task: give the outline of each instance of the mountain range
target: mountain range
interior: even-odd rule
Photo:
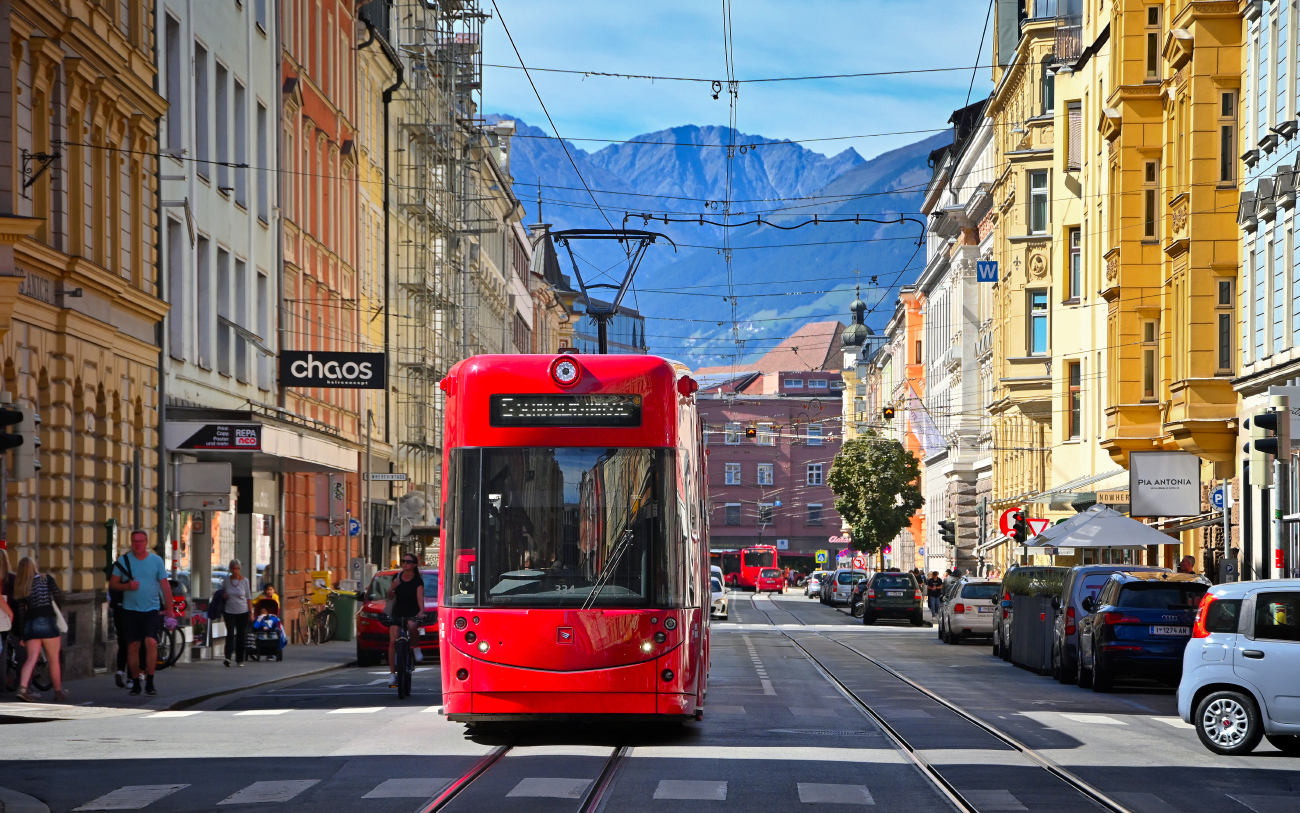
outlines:
[[[898,286],[914,281],[926,258],[918,243],[922,230],[919,206],[931,174],[927,156],[951,139],[946,132],[866,160],[851,148],[829,157],[792,143],[738,132],[728,178],[729,127],[687,125],[645,134],[592,151],[549,137],[545,131],[509,116],[492,116],[489,121],[512,119],[517,123],[508,166],[525,212],[525,223],[537,222],[539,196],[543,220],[557,229],[623,227],[661,232],[677,244],[676,251],[663,240],[648,248],[626,302],[647,317],[646,332],[651,351],[699,366],[755,358],[810,320],[847,319],[855,284],[872,310],[867,323],[878,330],[889,318]],[[626,263],[616,244],[575,246],[576,261],[586,281],[618,284]],[[732,224],[762,218],[762,224],[733,227],[724,241],[723,211],[729,183]],[[815,214],[818,221],[859,217],[889,222],[812,223]],[[565,273],[573,276],[567,252],[560,251]],[[723,246],[731,250],[730,288]],[[732,332],[732,292],[738,332]],[[900,214],[916,220],[898,223]]]

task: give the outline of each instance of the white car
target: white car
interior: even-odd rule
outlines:
[[[1191,637],[1184,651],[1182,674],[1177,693],[1179,717],[1194,726],[1201,741],[1210,750],[1222,755],[1242,755],[1254,750],[1262,737],[1289,756],[1300,756],[1300,626],[1300,578],[1221,584],[1206,592],[1198,610]]]
[[[815,571],[809,575],[805,581],[805,588],[804,595],[810,597],[818,597],[820,592],[820,587],[821,581],[825,579],[827,575],[825,571]]]
[[[728,602],[727,595],[720,577],[716,574],[712,574],[710,579],[711,587],[711,595],[710,616],[726,620],[728,619]]]
[[[992,637],[1001,595],[1001,581],[966,576],[948,591],[940,608],[937,624],[939,638],[949,644],[960,644],[964,637]]]

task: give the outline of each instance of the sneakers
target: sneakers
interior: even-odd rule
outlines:
[[[236,665],[237,667],[242,668],[245,666],[245,662],[237,662]]]
[[[17,697],[21,700],[27,702],[39,702],[41,698],[40,694],[27,687],[20,687],[16,693]]]
[[[154,680],[152,675],[147,675],[145,682],[145,692],[147,695],[154,696],[158,694],[154,685]]]
[[[422,650],[417,647],[414,650],[414,660],[418,663],[424,661],[424,656]]]
[[[231,662],[229,658],[224,658],[223,663],[225,667],[229,667],[231,666]]]
[[[132,681],[132,685],[128,695],[139,696],[142,692],[141,679],[137,678]]]
[[[124,671],[117,671],[115,674],[115,685],[119,688],[126,688],[126,675]]]
[[[389,672],[389,688],[396,688],[396,672]]]
[[[67,701],[71,694],[65,689],[61,689],[56,691],[54,697],[55,702],[61,703]]]

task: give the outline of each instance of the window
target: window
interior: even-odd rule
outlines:
[[[776,441],[776,433],[773,423],[760,423],[757,426],[756,440],[759,445],[775,446]]]
[[[808,486],[820,486],[824,484],[823,467],[824,464],[818,463],[814,464],[807,464],[807,476],[806,480]]]
[[[741,463],[725,463],[725,485],[741,485]]]
[[[182,126],[183,104],[181,86],[183,77],[182,68],[181,27],[180,22],[168,14],[165,25],[165,48],[166,70],[165,85],[168,108],[166,115],[167,150],[173,155],[179,157],[184,149]]]
[[[831,381],[829,385],[831,390],[841,390],[845,389],[845,382],[841,380],[835,380]]]
[[[740,422],[728,422],[725,426],[725,430],[724,441],[726,445],[739,445],[741,442],[742,431]]]
[[[1218,293],[1216,301],[1217,339],[1217,368],[1219,372],[1229,373],[1233,372],[1232,353],[1233,318],[1235,313],[1234,302],[1235,281],[1230,279],[1219,279],[1217,283]]]
[[[1067,298],[1071,300],[1079,300],[1083,297],[1081,274],[1081,229],[1072,227],[1068,232],[1068,275]]]
[[[919,364],[923,363],[922,348],[922,340],[916,340],[914,347],[914,363]]]
[[[1083,148],[1082,141],[1082,111],[1080,102],[1072,102],[1067,105],[1067,171],[1077,171],[1081,170]]]
[[[256,114],[257,164],[256,174],[257,178],[257,215],[263,223],[269,223],[269,186],[270,182],[268,140],[268,112],[266,106],[258,101]]]
[[[1048,298],[1046,290],[1039,289],[1029,291],[1029,316],[1028,355],[1045,355],[1048,351]]]
[[[811,379],[808,383],[810,388],[815,389],[829,389],[829,381],[825,379]]]
[[[737,526],[741,524],[741,503],[727,503],[725,506],[725,525]]]
[[[197,286],[196,287],[198,347],[197,360],[199,366],[211,370],[213,365],[213,351],[212,347],[213,311],[215,301],[211,270],[210,244],[208,238],[199,235],[197,240],[196,263]]]
[[[864,399],[855,399],[853,403],[853,408],[855,416],[855,420],[861,421],[866,411],[866,403]]]
[[[216,142],[217,180],[219,190],[226,194],[231,190],[229,165],[230,159],[229,132],[229,105],[228,72],[226,68],[218,63],[215,70],[215,114],[213,119],[216,129]]]
[[[1159,70],[1161,55],[1161,8],[1157,6],[1149,6],[1147,10],[1146,31],[1146,39],[1145,82],[1157,82],[1161,79]]]
[[[199,176],[207,180],[210,176],[210,113],[208,53],[204,47],[196,43],[194,59],[194,126],[196,171]]]
[[[1068,437],[1073,440],[1082,437],[1081,362],[1068,362],[1067,367],[1067,391],[1069,424],[1068,428],[1069,432]]]
[[[808,504],[807,525],[819,526],[823,524],[823,504],[818,503],[816,504]]]
[[[236,259],[234,263],[234,313],[233,320],[236,327],[246,329],[248,324],[248,274],[247,263],[241,259]],[[249,382],[249,352],[251,348],[244,334],[240,331],[233,328],[235,334],[232,338],[235,349],[235,366],[236,376],[239,381],[245,383]]]
[[[241,166],[248,163],[246,90],[243,84],[236,80],[234,92],[234,114],[233,118],[235,149],[234,161],[239,165],[235,170],[235,202],[241,206],[247,208],[248,202],[247,178],[248,170]]]
[[[1152,239],[1157,237],[1156,227],[1157,209],[1158,175],[1158,165],[1156,161],[1148,161],[1144,163],[1143,190],[1143,238]]]
[[[801,388],[805,385],[803,379],[796,379],[788,378],[784,380],[784,386],[787,388]]]
[[[759,525],[771,525],[773,521],[774,508],[773,504],[759,502],[757,508],[757,517]]]
[[[256,301],[255,303],[257,318],[256,328],[258,337],[262,340],[263,346],[268,341],[270,332],[270,315],[272,306],[269,287],[269,276],[260,270],[257,275]],[[257,363],[258,385],[261,390],[271,390],[273,370],[272,358],[257,351],[258,365]]]
[[[184,256],[188,247],[182,224],[178,221],[169,217],[166,222],[168,277],[168,286],[167,297],[170,307],[167,318],[169,323],[169,350],[171,357],[180,360],[186,360],[186,335],[190,328],[187,304],[190,300],[186,296]]]
[[[1219,183],[1232,185],[1236,178],[1236,164],[1238,159],[1236,143],[1237,131],[1236,91],[1224,91],[1220,93],[1219,128]]]
[[[1034,234],[1045,233],[1048,227],[1048,171],[1035,171],[1029,173],[1029,186],[1030,190],[1029,201],[1029,231]]]
[[[757,469],[757,484],[761,486],[769,486],[773,485],[774,475],[774,464],[758,464]]]
[[[217,369],[220,374],[228,376],[232,374],[231,361],[232,338],[231,315],[230,254],[224,249],[218,247],[217,256],[217,351]]]
[[[256,25],[264,35],[267,30],[267,0],[254,0],[254,12]]]
[[[819,446],[823,445],[823,428],[822,424],[809,424],[807,431],[807,442],[809,446]]]
[[[1041,63],[1041,114],[1051,114],[1055,108],[1055,72],[1052,66],[1053,57],[1050,53],[1044,57]]]
[[[1142,367],[1142,399],[1154,399],[1156,394],[1156,372],[1158,341],[1157,321],[1152,320],[1142,322],[1142,345],[1141,349]]]
[[[1274,592],[1260,594],[1255,601],[1255,619],[1253,635],[1254,639],[1290,641],[1300,641],[1300,592]]]

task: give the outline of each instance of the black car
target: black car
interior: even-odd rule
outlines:
[[[1181,677],[1183,654],[1191,635],[1197,609],[1210,584],[1202,576],[1162,572],[1119,572],[1111,574],[1095,599],[1084,599],[1083,608],[1090,614],[1078,622],[1079,644],[1078,684],[1100,692],[1108,691],[1117,676],[1146,677],[1177,685]]]
[[[863,624],[873,624],[877,619],[892,618],[909,620],[913,626],[924,626],[923,605],[923,592],[911,573],[885,572],[873,574],[861,587],[862,592],[861,605]]]

